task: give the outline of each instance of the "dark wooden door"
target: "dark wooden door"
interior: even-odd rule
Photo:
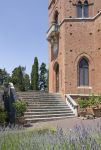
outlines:
[[[56,69],[56,91],[58,94],[59,90],[59,64]]]

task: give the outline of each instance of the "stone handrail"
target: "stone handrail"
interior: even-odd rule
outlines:
[[[78,116],[78,106],[71,96],[70,94],[66,94],[65,96],[66,100],[66,102],[71,109],[75,115],[76,116]]]

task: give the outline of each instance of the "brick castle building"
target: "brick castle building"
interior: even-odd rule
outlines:
[[[95,94],[101,93],[101,0],[50,0],[49,3],[48,9],[49,13],[49,29],[47,33],[47,38],[49,42],[49,91],[52,92],[58,92],[63,94],[67,93],[68,94],[72,94],[97,93]]]

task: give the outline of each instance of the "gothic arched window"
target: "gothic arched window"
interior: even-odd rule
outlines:
[[[78,1],[77,8],[77,16],[78,18],[82,18],[82,2],[80,1]]]
[[[79,79],[78,77],[79,83],[78,81],[79,86],[88,86],[89,84],[89,64],[87,59],[86,58],[82,58],[79,63],[78,68],[78,75]]]
[[[88,1],[86,0],[84,2],[84,11],[83,9],[84,13],[84,17],[88,17]]]
[[[88,0],[85,0],[83,4],[80,0],[79,0],[76,6],[77,8],[77,17],[79,18],[83,18],[83,17],[87,18],[89,15],[89,11],[88,13],[89,7]]]

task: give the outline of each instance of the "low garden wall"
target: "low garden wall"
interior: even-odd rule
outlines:
[[[84,95],[80,94],[82,95],[71,95],[71,96],[75,101],[78,105],[78,116],[82,116],[83,117],[88,116],[92,115],[90,116],[97,117],[101,117],[101,95]]]

